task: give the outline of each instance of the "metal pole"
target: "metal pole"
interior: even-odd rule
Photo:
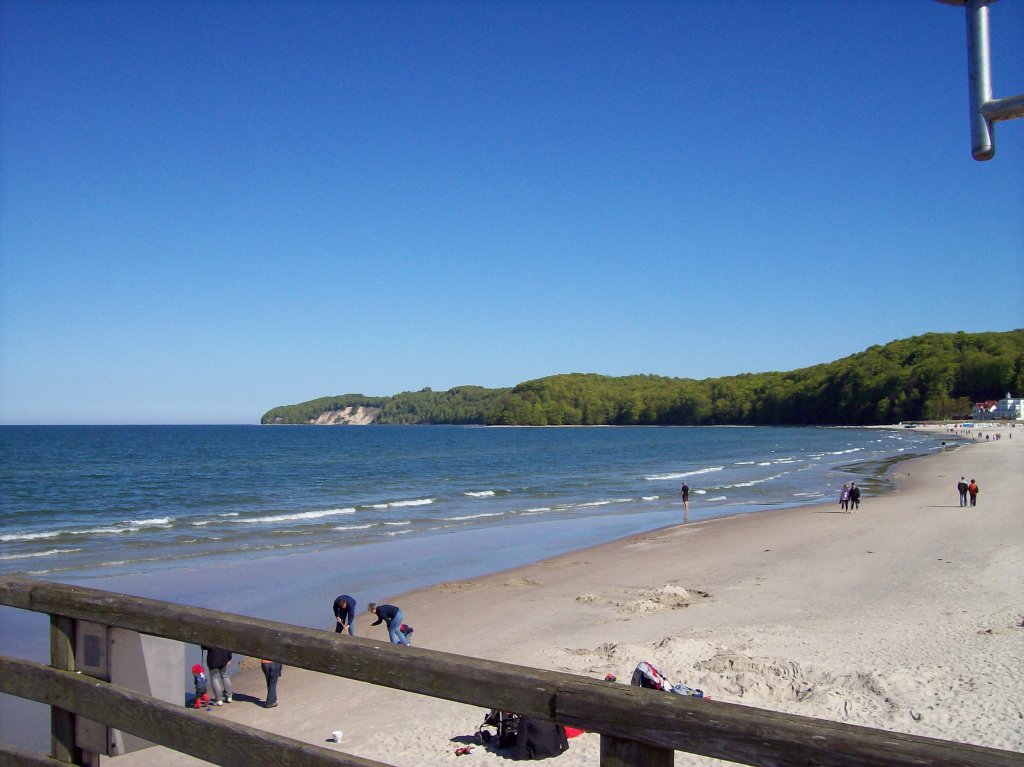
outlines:
[[[982,161],[991,159],[994,155],[994,140],[992,123],[985,114],[983,110],[986,104],[992,100],[992,87],[991,83],[988,0],[967,0],[966,7],[969,94],[972,147],[972,153],[975,160]]]

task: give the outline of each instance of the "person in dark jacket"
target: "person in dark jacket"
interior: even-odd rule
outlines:
[[[968,504],[968,485],[963,475],[957,485],[958,494],[959,492],[960,507],[966,507]]]
[[[232,652],[220,648],[202,646],[207,655],[207,666],[215,705],[220,707],[224,703],[231,703],[233,698],[233,687],[227,671],[227,667],[232,659]]]
[[[347,630],[350,635],[354,635],[354,623],[356,604],[356,600],[352,597],[344,594],[337,597],[333,605],[333,611],[336,618],[335,633],[343,633]]]
[[[859,510],[859,504],[861,493],[860,489],[855,482],[851,482],[851,485],[849,493],[849,505],[851,510]]]
[[[391,643],[408,646],[409,642],[405,635],[400,630],[402,623],[403,613],[398,607],[391,605],[371,603],[368,606],[368,612],[377,616],[377,620],[370,626],[377,626],[383,622],[386,623]]]

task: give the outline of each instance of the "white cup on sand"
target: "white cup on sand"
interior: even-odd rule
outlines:
[[[337,730],[332,732],[332,740],[337,743],[341,743],[343,736],[343,731]]]

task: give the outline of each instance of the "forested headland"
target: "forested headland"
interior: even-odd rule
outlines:
[[[389,396],[339,395],[271,409],[260,419],[263,424],[308,424],[324,413],[362,406],[380,408],[375,424],[588,425],[873,425],[910,421],[967,418],[975,401],[998,399],[1010,391],[1019,397],[1024,389],[1024,329],[996,333],[931,333],[876,346],[842,359],[788,372],[750,373],[702,380],[646,375],[612,377],[596,374],[560,374],[521,383],[511,388],[457,387],[441,393],[426,389]]]

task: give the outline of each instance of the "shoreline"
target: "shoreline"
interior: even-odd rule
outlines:
[[[836,501],[671,525],[466,580],[451,580],[395,594],[420,647],[599,677],[611,672],[625,683],[639,660],[652,662],[673,681],[704,689],[713,699],[1024,752],[1024,626],[1024,528],[1021,524],[1023,448],[1020,439],[973,443],[894,465],[888,471],[895,490],[863,500],[860,513],[841,514]],[[480,724],[486,711],[288,668],[279,684],[280,707],[268,711],[259,705],[265,690],[259,670],[236,674],[237,705],[216,709],[214,714],[321,745],[335,729],[345,730],[344,743],[327,747],[401,766],[447,764]],[[573,739],[559,762],[566,767],[595,763],[599,738],[589,734]],[[978,509],[959,509],[954,486],[961,473],[976,475],[982,488]],[[126,765],[199,764],[187,757],[153,749],[118,759]],[[478,747],[477,760],[498,765],[506,756]],[[710,760],[677,753],[676,764],[711,764]],[[366,636],[369,618],[363,611],[357,618],[357,634]],[[380,626],[369,637],[387,640]]]

